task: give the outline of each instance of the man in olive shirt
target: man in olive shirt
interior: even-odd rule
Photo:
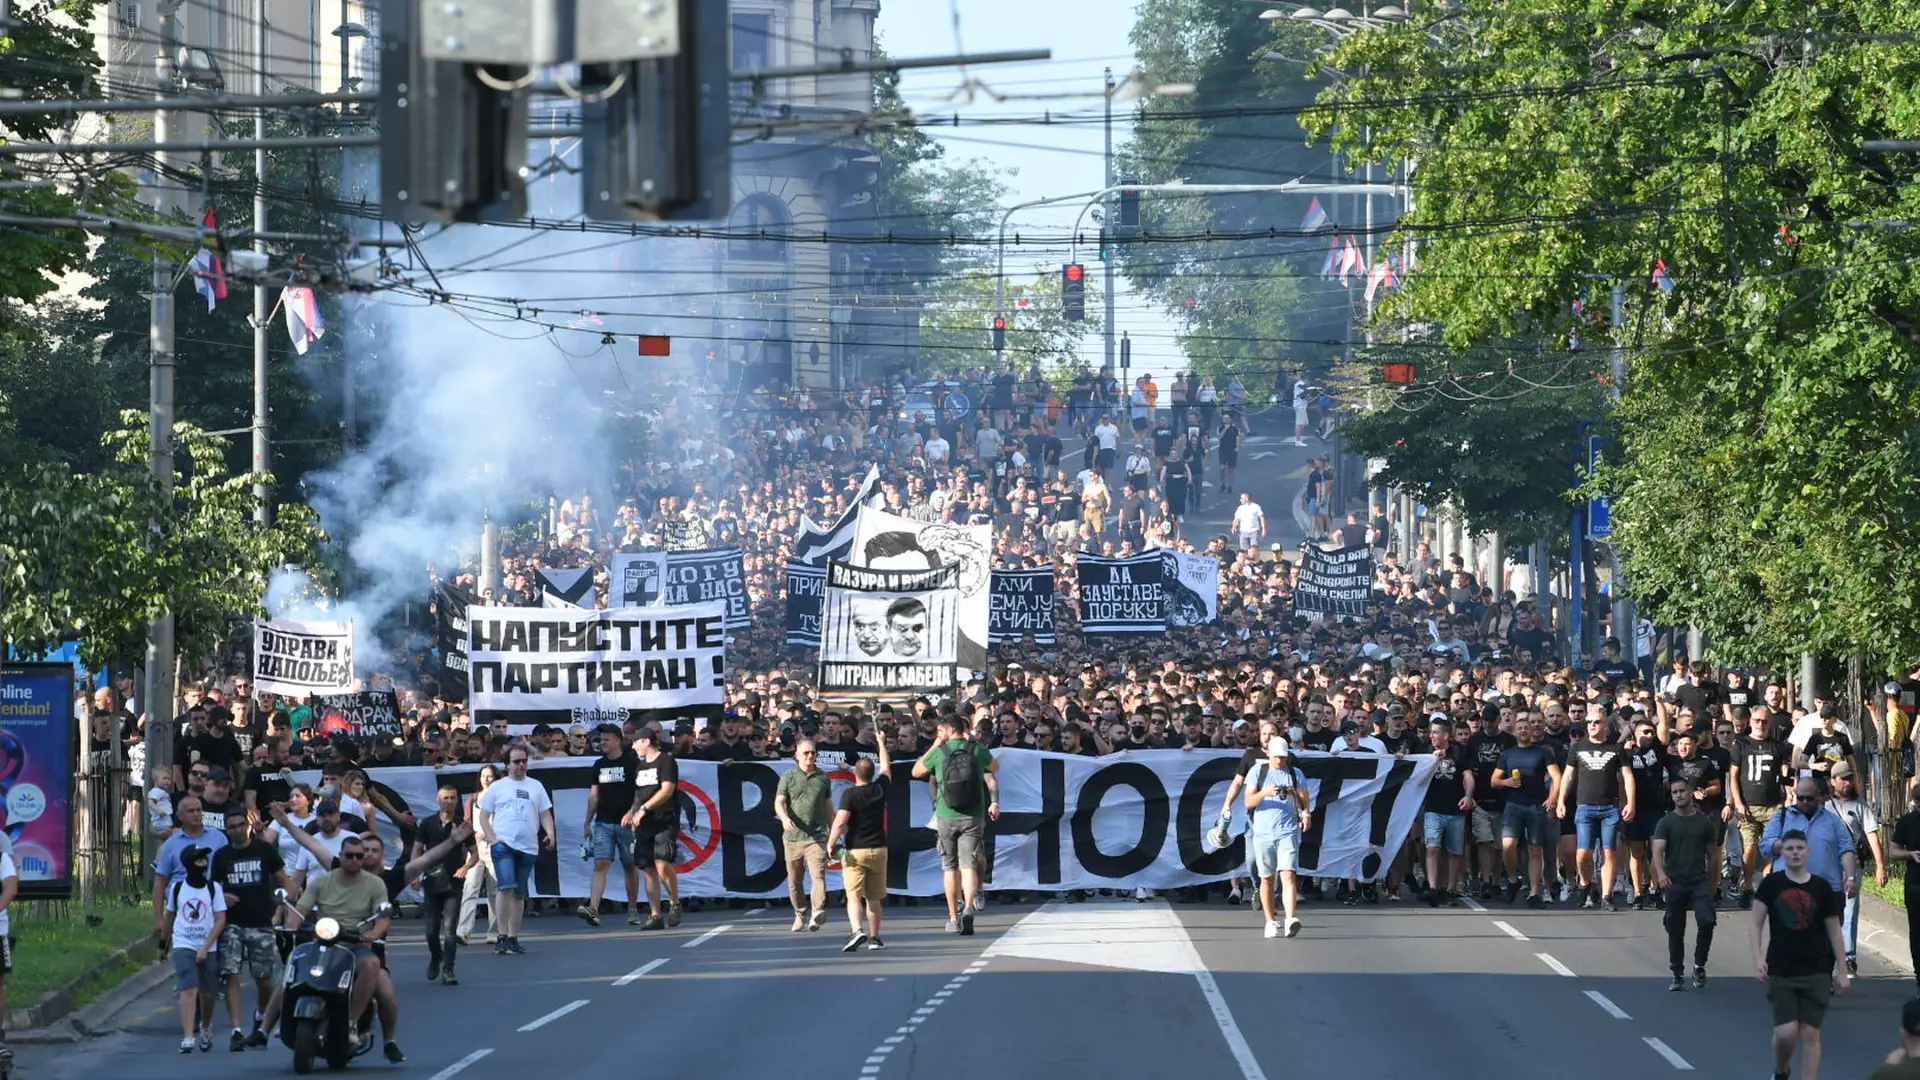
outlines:
[[[796,914],[791,931],[820,930],[826,919],[826,841],[833,817],[830,776],[817,766],[817,747],[811,739],[802,739],[795,747],[796,767],[783,774],[776,789],[774,811],[784,828],[783,845],[791,902]],[[811,905],[803,884],[805,875],[811,874]]]
[[[1721,824],[1717,817],[1703,813],[1696,802],[1693,782],[1675,777],[1668,785],[1672,808],[1656,825],[1652,837],[1654,883],[1663,891],[1671,973],[1670,992],[1683,991],[1686,915],[1691,908],[1698,929],[1693,976],[1694,987],[1705,988],[1706,966],[1717,919],[1711,881],[1711,855]]]

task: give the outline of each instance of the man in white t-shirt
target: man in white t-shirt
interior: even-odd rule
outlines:
[[[1262,507],[1253,500],[1250,493],[1243,491],[1239,497],[1239,503],[1232,515],[1233,526],[1242,550],[1257,550],[1259,543],[1267,536],[1267,525]]]
[[[526,950],[517,942],[535,859],[542,845],[552,846],[557,838],[551,797],[542,784],[527,777],[529,753],[525,745],[515,745],[508,750],[508,777],[495,781],[474,803],[474,826],[477,839],[489,844],[501,903],[496,953],[522,956]]]
[[[184,879],[171,885],[166,892],[166,913],[172,916],[169,939],[183,1037],[180,1044],[180,1053],[191,1054],[197,1045],[202,1052],[210,1051],[212,1010],[217,994],[217,973],[214,955],[227,917],[224,889],[210,880],[211,848],[195,846],[185,849],[180,860],[185,870]]]
[[[1309,394],[1307,384],[1304,380],[1297,380],[1292,387],[1292,404],[1295,416],[1295,434],[1289,442],[1293,445],[1305,447],[1306,443],[1304,437],[1309,424]]]
[[[1096,443],[1095,461],[1088,463],[1091,468],[1104,476],[1116,463],[1120,430],[1111,417],[1103,415],[1093,432]]]
[[[925,443],[923,449],[926,459],[930,465],[942,465],[948,462],[951,450],[950,444],[936,430]]]

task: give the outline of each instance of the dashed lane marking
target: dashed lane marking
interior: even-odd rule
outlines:
[[[1597,1005],[1614,1018],[1620,1020],[1631,1020],[1630,1015],[1609,999],[1606,995],[1596,990],[1586,990],[1585,995]]]
[[[478,1062],[493,1052],[492,1047],[474,1051],[463,1058],[433,1075],[429,1080],[449,1080],[464,1070]]]
[[[1493,925],[1515,940],[1522,941],[1529,941],[1528,937],[1508,922],[1501,920],[1494,920]]]
[[[1460,899],[1463,905],[1473,911],[1483,913],[1487,911],[1487,908],[1475,898],[1461,895]]]
[[[682,947],[687,948],[696,947],[731,929],[733,924],[723,924],[708,931],[686,942]]]
[[[569,1003],[543,1016],[520,1027],[518,1031],[524,1033],[537,1030],[589,1004],[589,999],[580,999]]]
[[[1573,971],[1548,953],[1535,953],[1536,957],[1550,969],[1562,977],[1569,978],[1577,977]]]
[[[626,986],[642,978],[667,963],[667,958],[658,958],[614,980],[612,986],[617,988]]]
[[[879,1075],[889,1055],[900,1046],[945,1003],[968,978],[986,966],[987,959],[976,959],[963,974],[955,975],[909,1016],[907,1023],[898,1027],[894,1034],[884,1039],[872,1050],[858,1071],[862,1080]]]
[[[1646,1044],[1669,1063],[1674,1069],[1682,1071],[1694,1071],[1694,1066],[1660,1039],[1652,1036],[1647,1036],[1642,1038]]]

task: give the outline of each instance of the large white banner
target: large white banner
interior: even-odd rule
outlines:
[[[354,689],[353,630],[352,621],[312,622],[265,618],[254,623],[254,686],[257,692],[305,697],[315,694],[345,693]]]
[[[1170,627],[1189,627],[1210,624],[1218,620],[1220,563],[1212,556],[1164,551],[1163,556],[1163,579],[1162,588],[1167,622]]]
[[[726,603],[715,601],[669,608],[624,608],[604,610],[471,607],[468,612],[469,703],[477,725],[504,719],[516,733],[543,722],[554,725],[616,723],[650,711],[716,707],[724,702]]]
[[[870,508],[860,508],[855,519],[852,550],[845,561],[860,567],[896,570],[923,570],[954,566],[957,571],[955,584],[959,592],[959,638],[958,667],[972,671],[986,670],[991,616],[991,568],[993,544],[992,526],[921,522]]]
[[[1137,887],[1168,889],[1215,881],[1244,872],[1244,840],[1214,850],[1205,842],[1238,764],[1240,754],[1216,751],[1150,751],[1091,758],[1018,750],[996,751],[1002,816],[990,826],[994,889],[1033,891]],[[792,761],[733,763],[681,760],[679,891],[686,897],[786,897],[779,824],[772,812],[775,788]],[[1313,827],[1301,839],[1302,875],[1379,880],[1399,845],[1415,827],[1436,760],[1431,757],[1331,756],[1307,751],[1297,759],[1313,798]],[[578,897],[589,892],[591,863],[581,856],[588,790],[594,780],[591,758],[537,760],[531,772],[552,794],[561,843],[537,857],[533,882],[535,895]],[[912,760],[895,760],[889,808],[889,890],[902,895],[932,896],[943,890],[927,784],[910,780]],[[373,768],[367,772],[398,809],[431,814],[437,785],[450,782],[465,795],[474,792],[478,766]],[[383,820],[379,830],[410,844],[412,835]],[[608,895],[624,900],[620,874],[609,875]],[[835,770],[835,806],[852,773]],[[1245,831],[1245,809],[1234,807],[1236,837]],[[840,889],[837,864],[831,864],[828,888]],[[300,779],[317,783],[317,773],[302,773]]]
[[[828,565],[822,608],[820,658],[817,686],[823,691],[863,693],[872,696],[906,697],[919,693],[950,690],[956,685],[960,599],[955,566],[909,570],[887,570],[858,567],[833,559]]]

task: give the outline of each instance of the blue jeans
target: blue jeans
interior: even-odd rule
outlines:
[[[1501,828],[1502,838],[1520,840],[1525,846],[1546,847],[1549,842],[1549,821],[1545,807],[1540,805],[1530,805],[1508,802],[1504,807]]]
[[[1424,813],[1423,824],[1424,842],[1430,848],[1443,848],[1448,855],[1461,855],[1465,852],[1466,819],[1464,814],[1445,814],[1428,811]]]
[[[529,889],[536,857],[534,853],[521,852],[504,843],[494,842],[490,849],[493,861],[498,892],[515,892],[524,897]]]
[[[1861,904],[1861,895],[1857,891],[1854,896],[1845,898],[1843,912],[1843,937],[1847,961],[1855,961],[1857,957],[1858,935]]]
[[[623,867],[633,866],[633,829],[621,825],[596,820],[592,823],[590,845],[592,857],[595,862],[609,863],[617,859]]]
[[[1575,819],[1577,849],[1583,851],[1612,851],[1615,845],[1621,812],[1619,806],[1601,805],[1583,805],[1577,807]],[[1596,834],[1599,842],[1596,846]]]

